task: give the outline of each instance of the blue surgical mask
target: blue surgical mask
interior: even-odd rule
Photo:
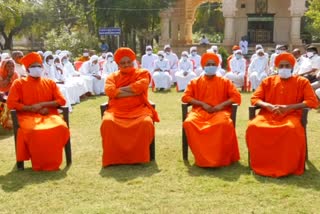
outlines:
[[[241,54],[237,54],[235,55],[236,59],[241,59],[242,57],[242,55]]]
[[[204,67],[205,75],[210,76],[216,75],[217,70],[217,66],[206,66]]]

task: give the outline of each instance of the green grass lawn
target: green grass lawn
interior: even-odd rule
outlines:
[[[70,117],[70,122],[72,138],[73,162],[72,166],[66,169],[64,162],[59,172],[33,172],[28,161],[24,171],[17,171],[15,167],[15,154],[12,133],[0,130],[0,213],[171,213],[320,213],[320,127],[319,114],[315,110],[310,112],[308,128],[309,161],[305,174],[301,176],[291,176],[279,179],[261,177],[251,173],[247,164],[247,150],[244,139],[248,118],[248,108],[251,93],[242,93],[242,105],[238,108],[237,123],[237,132],[240,146],[241,158],[240,162],[228,167],[216,169],[202,169],[194,166],[193,155],[189,153],[189,165],[182,160],[181,143],[181,109],[180,100],[181,94],[172,89],[170,93],[156,93],[150,92],[150,100],[154,101],[162,122],[156,124],[156,161],[146,165],[116,166],[101,169],[101,162],[102,147],[99,129],[100,125],[100,118],[99,105],[107,100],[104,96],[94,97],[75,106]]]

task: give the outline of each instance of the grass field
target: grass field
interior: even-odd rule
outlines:
[[[291,176],[279,179],[261,177],[251,173],[247,164],[247,150],[244,138],[248,117],[248,108],[251,93],[242,93],[242,105],[238,108],[237,125],[237,132],[240,146],[241,158],[240,162],[228,167],[216,169],[202,169],[194,166],[193,155],[189,153],[189,164],[182,161],[181,146],[181,109],[180,100],[181,94],[172,89],[170,93],[156,93],[150,92],[150,100],[155,102],[161,119],[160,123],[156,124],[156,161],[149,164],[128,166],[115,166],[102,169],[101,164],[102,147],[99,131],[100,121],[99,105],[107,100],[104,96],[94,97],[75,106],[70,116],[73,156],[73,165],[67,169],[63,163],[59,172],[33,172],[28,161],[24,171],[17,171],[15,167],[15,154],[12,133],[0,130],[0,213],[170,213],[320,213],[320,120],[317,111],[310,111],[308,129],[309,160],[305,174],[301,176]]]

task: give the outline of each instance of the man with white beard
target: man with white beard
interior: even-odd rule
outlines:
[[[96,55],[92,55],[94,56],[91,56],[89,61],[84,62],[80,69],[80,73],[85,76],[86,76],[86,79],[88,79],[92,80],[92,85],[88,87],[89,91],[90,92],[96,94],[94,95],[99,95],[104,94],[104,83],[101,77],[100,73],[100,69],[98,63],[98,59],[100,58]]]
[[[237,88],[242,87],[244,84],[244,79],[246,68],[246,61],[243,57],[242,51],[241,50],[237,50],[234,52],[234,56],[230,61],[230,72],[227,72],[225,76],[225,78],[230,79]]]
[[[253,91],[255,91],[260,84],[262,80],[268,76],[269,67],[268,64],[268,60],[267,56],[266,58],[263,49],[258,49],[256,52],[257,56],[254,59],[250,64],[248,69],[249,75],[249,80],[250,80]]]
[[[176,79],[175,74],[178,68],[178,62],[179,60],[176,54],[172,52],[171,47],[170,45],[165,45],[164,48],[165,54],[165,58],[169,60],[170,69],[169,71],[172,78],[172,83],[176,83]]]
[[[196,75],[199,76],[200,76],[203,71],[202,67],[201,66],[201,56],[197,54],[197,47],[194,46],[190,48],[190,54],[189,58],[192,62],[193,60],[193,69]]]
[[[159,51],[158,54],[158,58],[155,62],[155,67],[153,73],[153,81],[156,89],[159,90],[166,90],[170,89],[171,85],[172,78],[170,74],[169,75],[170,68],[170,64],[169,60],[164,58],[165,54],[163,51]]]
[[[181,58],[178,64],[178,70],[175,74],[177,82],[177,87],[178,91],[184,91],[188,84],[191,80],[197,77],[197,76],[193,71],[193,64],[188,58],[188,53],[187,51],[183,51],[181,55]]]

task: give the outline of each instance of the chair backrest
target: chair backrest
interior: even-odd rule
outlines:
[[[79,71],[83,63],[82,61],[75,61],[74,64],[76,70]]]

